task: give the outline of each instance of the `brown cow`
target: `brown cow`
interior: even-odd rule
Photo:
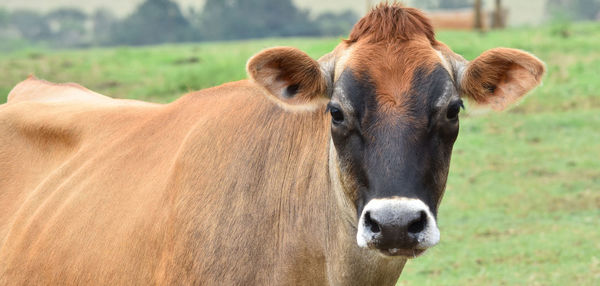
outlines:
[[[74,84],[57,85],[30,78],[14,87],[7,104],[0,106],[0,285],[153,285],[292,285],[394,285],[406,261],[438,243],[437,210],[444,191],[452,147],[458,132],[458,114],[462,104],[459,94],[481,104],[501,109],[538,85],[545,65],[527,52],[502,48],[487,51],[470,63],[436,40],[430,24],[419,11],[394,5],[379,6],[356,24],[349,37],[317,62],[298,49],[281,47],[264,50],[250,59],[247,67],[250,79],[191,93],[168,105],[110,99]]]

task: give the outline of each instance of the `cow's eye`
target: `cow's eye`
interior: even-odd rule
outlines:
[[[332,122],[337,125],[337,124],[341,124],[344,120],[344,116],[342,111],[338,108],[330,105],[329,104],[328,109],[332,117]]]
[[[462,100],[460,100],[450,104],[447,110],[447,112],[446,116],[448,120],[456,120],[458,119],[458,115],[460,111],[461,108],[465,108],[464,107]]]

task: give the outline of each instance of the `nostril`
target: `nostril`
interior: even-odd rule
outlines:
[[[364,220],[365,226],[370,228],[370,230],[374,233],[379,233],[381,230],[379,226],[378,222],[371,217],[370,212],[367,211],[365,214]]]
[[[410,223],[407,229],[409,233],[419,233],[424,230],[427,225],[427,215],[425,211],[420,211],[419,218]]]

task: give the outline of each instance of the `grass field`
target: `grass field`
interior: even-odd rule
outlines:
[[[544,84],[527,97],[524,102],[504,113],[477,113],[471,106],[462,114],[460,135],[455,148],[446,194],[439,213],[439,223],[442,233],[442,242],[426,255],[408,263],[398,285],[600,285],[600,49],[600,24],[578,24],[570,27],[570,38],[563,38],[551,28],[507,30],[482,35],[465,32],[440,32],[437,37],[468,59],[472,59],[486,49],[499,46],[519,48],[530,51],[546,62],[548,69]],[[160,46],[137,48],[129,47],[68,51],[23,50],[0,55],[0,102],[4,102],[6,95],[14,85],[31,73],[41,78],[58,82],[78,82],[93,90],[115,97],[132,98],[162,102],[169,102],[186,92],[245,78],[245,61],[262,48],[279,45],[297,46],[316,58],[331,50],[340,39],[271,39],[257,41]]]

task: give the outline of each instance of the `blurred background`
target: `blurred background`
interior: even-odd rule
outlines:
[[[404,0],[404,4],[424,9],[436,28],[436,37],[470,61],[487,49],[502,46],[522,49],[533,53],[546,63],[548,71],[543,84],[532,92],[518,105],[502,113],[480,113],[471,105],[461,115],[461,132],[454,149],[446,194],[439,213],[442,242],[424,256],[408,262],[397,285],[600,285],[600,0]],[[273,46],[294,46],[317,58],[329,52],[347,35],[354,23],[379,1],[344,0],[0,0],[0,103],[4,103],[9,90],[30,74],[55,82],[77,82],[97,92],[111,96],[167,103],[187,92],[246,78],[245,65],[248,58],[262,49]]]
[[[33,44],[53,48],[63,48],[126,45],[145,45],[165,43],[228,40],[271,37],[310,36],[341,36],[346,34],[359,17],[363,15],[369,7],[381,1],[371,0],[177,0],[90,0],[83,1],[63,0],[1,0],[0,5],[0,49],[9,50]],[[403,2],[407,5],[421,8],[430,12],[437,28],[460,29],[537,26],[559,21],[596,21],[600,19],[600,0],[505,0],[501,1],[491,0],[413,0]]]

